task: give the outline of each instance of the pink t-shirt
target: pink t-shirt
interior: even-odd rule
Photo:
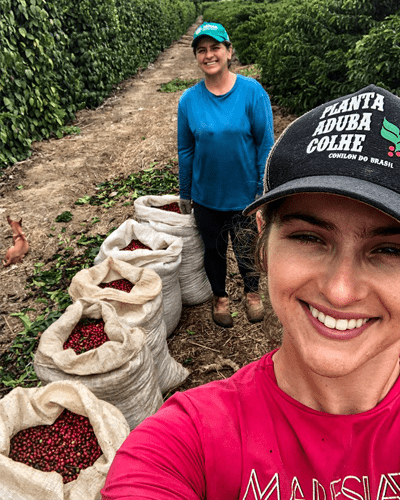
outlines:
[[[400,500],[400,419],[398,415],[400,400],[400,379],[394,386],[384,400],[371,410],[357,415],[334,415],[316,411],[301,404],[278,388],[274,374],[272,352],[260,360],[244,367],[229,379],[210,383],[172,396],[156,414],[146,419],[130,434],[117,453],[109,472],[102,494],[102,500],[201,500]]]

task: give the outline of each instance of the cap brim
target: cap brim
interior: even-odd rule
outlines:
[[[243,211],[243,215],[250,215],[257,211],[261,206],[284,197],[300,193],[324,193],[335,194],[348,197],[363,202],[376,208],[400,221],[400,195],[397,193],[384,187],[367,181],[345,176],[311,176],[290,181],[276,188],[271,190],[256,200]]]
[[[218,42],[221,43],[227,40],[223,37],[219,36],[214,36],[207,34],[201,34],[193,40],[191,45],[193,48],[201,38],[207,36],[214,39]]]

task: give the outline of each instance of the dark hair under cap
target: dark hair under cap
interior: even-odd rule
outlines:
[[[264,194],[244,210],[244,214],[249,215],[266,203],[296,193],[324,192],[346,196],[366,203],[400,220],[400,99],[388,91],[374,85],[370,85],[354,93],[331,101],[319,106],[300,117],[287,127],[273,147],[267,160],[264,181]]]

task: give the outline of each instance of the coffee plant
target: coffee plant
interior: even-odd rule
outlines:
[[[62,50],[66,47],[67,39],[61,29],[60,21],[44,8],[44,2],[37,2],[28,3],[23,0],[0,0],[0,82],[0,166],[12,163],[27,157],[32,141],[49,136],[50,132],[63,125],[67,112],[62,108],[58,85],[53,76]],[[55,27],[60,30],[58,40],[54,36]]]
[[[399,94],[400,86],[400,67],[392,62],[398,61],[400,57],[400,15],[387,16],[385,21],[380,22],[377,26],[371,29],[369,33],[363,36],[347,54],[348,78],[355,86],[360,88],[367,85],[372,82],[393,92]]]
[[[259,3],[252,1],[232,1],[221,4],[222,3],[207,2],[202,4],[203,12],[203,18],[205,22],[217,22],[222,24],[227,31],[233,44],[236,54],[239,58],[242,64],[250,64],[255,62],[254,58],[255,54],[252,46],[253,42],[257,40],[259,30],[248,30],[246,27],[243,35],[241,32],[244,26],[250,21],[260,14],[268,12],[271,7],[271,2],[265,2]]]
[[[67,123],[74,119],[75,112],[86,107],[97,107],[120,81],[131,76],[156,58],[158,54],[174,40],[180,37],[195,19],[196,9],[191,0],[82,0],[78,2],[71,0],[0,0],[0,169],[28,157],[32,142],[54,135],[62,138]]]

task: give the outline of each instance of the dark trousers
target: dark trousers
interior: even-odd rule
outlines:
[[[204,267],[214,295],[222,297],[227,295],[225,286],[227,269],[227,255],[228,239],[230,234],[233,249],[244,284],[244,293],[258,290],[259,276],[255,271],[252,257],[251,238],[248,233],[249,228],[253,228],[252,235],[254,235],[255,224],[254,219],[242,215],[241,211],[219,211],[207,208],[193,202],[195,220],[204,243]]]

